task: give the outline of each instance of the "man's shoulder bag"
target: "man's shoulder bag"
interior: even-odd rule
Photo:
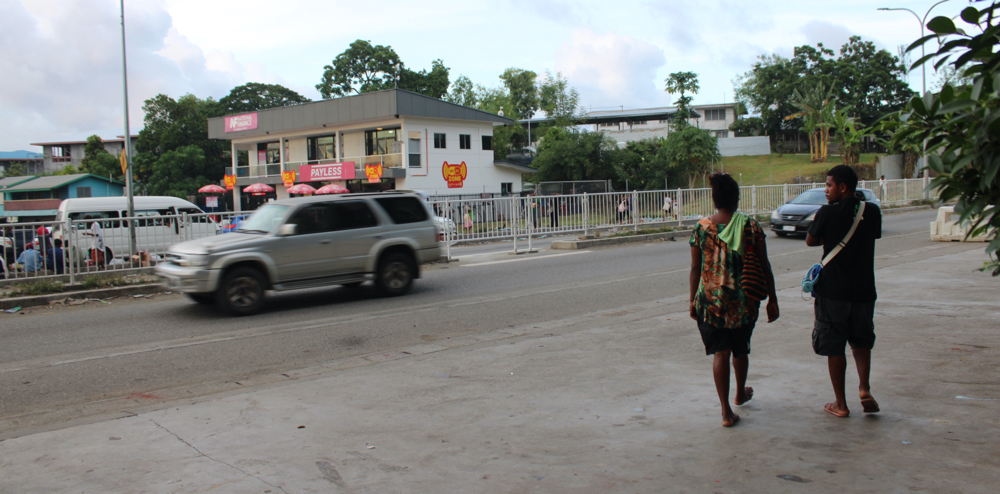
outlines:
[[[807,272],[801,283],[802,291],[811,293],[815,296],[814,288],[817,281],[823,268],[840,252],[853,236],[863,216],[866,204],[864,201],[860,201],[858,210],[854,218],[853,224],[845,236],[843,240],[839,242],[821,262],[812,266]]]

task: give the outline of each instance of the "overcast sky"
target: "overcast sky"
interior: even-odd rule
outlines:
[[[393,47],[409,69],[425,69],[438,57],[451,69],[451,81],[463,74],[482,86],[499,86],[499,74],[510,67],[563,73],[580,93],[587,109],[638,108],[670,105],[663,81],[672,71],[698,72],[701,89],[694,102],[704,104],[733,100],[732,78],[747,71],[759,55],[774,53],[790,56],[794,46],[819,43],[837,49],[855,34],[893,52],[919,37],[919,21],[908,12],[878,12],[876,7],[909,7],[922,15],[936,0],[837,0],[833,1],[675,0],[445,0],[364,2],[335,0],[125,0],[130,122],[133,133],[142,128],[142,102],[160,92],[176,98],[190,92],[201,98],[225,96],[234,87],[248,82],[279,83],[315,100],[323,67],[358,38]],[[35,150],[29,143],[84,139],[93,133],[108,138],[124,133],[119,0],[0,0],[0,151]],[[953,0],[936,8],[933,14],[955,16],[968,0]],[[921,78],[918,70],[909,76],[910,85],[919,90]]]

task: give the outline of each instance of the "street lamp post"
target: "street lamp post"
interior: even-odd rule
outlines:
[[[125,39],[124,0],[120,0],[122,35],[123,86],[124,102],[124,122],[125,126],[124,139],[124,149],[127,169],[123,170],[126,177],[127,199],[127,213],[130,218],[134,215],[133,194],[132,152],[131,139],[129,125],[126,58]],[[130,256],[136,254],[135,221],[128,221],[129,228],[130,250]]]

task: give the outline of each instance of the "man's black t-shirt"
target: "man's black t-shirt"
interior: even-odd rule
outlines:
[[[881,211],[874,203],[866,203],[863,218],[854,234],[841,251],[824,267],[814,288],[817,295],[824,298],[857,302],[874,302],[877,297],[874,273],[875,240],[881,237]],[[815,238],[823,240],[824,257],[844,238],[851,227],[860,202],[857,198],[853,197],[821,207],[817,213],[814,221],[807,232]]]

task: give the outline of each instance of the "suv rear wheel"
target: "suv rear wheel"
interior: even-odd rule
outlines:
[[[380,259],[376,273],[375,284],[379,292],[385,296],[398,296],[407,293],[412,286],[416,272],[415,263],[411,256],[398,252],[385,255]]]
[[[227,273],[215,295],[216,304],[222,310],[232,315],[241,316],[251,315],[259,312],[263,305],[265,285],[264,277],[258,270],[247,267],[241,267]]]

